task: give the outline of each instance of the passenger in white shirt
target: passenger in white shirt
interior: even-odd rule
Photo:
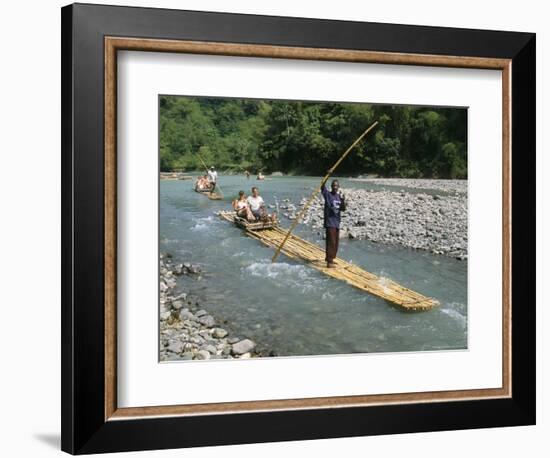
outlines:
[[[248,203],[251,211],[254,216],[259,219],[266,213],[264,199],[259,195],[259,191],[257,187],[252,187],[252,195],[247,198]]]
[[[270,222],[277,225],[277,213],[268,214],[263,198],[259,195],[259,191],[257,187],[252,187],[252,195],[247,197],[247,202],[251,212],[255,219],[266,223]]]

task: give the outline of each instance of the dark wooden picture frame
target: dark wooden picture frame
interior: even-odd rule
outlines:
[[[77,4],[62,8],[62,449],[74,454],[367,435],[535,424],[535,34],[459,29],[138,8]],[[116,51],[129,50],[355,62],[496,69],[502,71],[503,91],[502,143],[503,183],[503,286],[502,290],[503,316],[502,345],[503,387],[494,389],[321,398],[117,409],[116,391]]]

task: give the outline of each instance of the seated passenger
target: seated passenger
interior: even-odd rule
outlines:
[[[203,176],[197,178],[196,186],[196,189],[200,191],[209,190],[210,188],[210,184],[206,175]]]
[[[276,214],[268,215],[263,198],[259,195],[259,191],[257,187],[252,187],[252,195],[247,197],[247,201],[251,212],[256,220],[276,222]]]
[[[251,211],[245,195],[243,191],[239,191],[238,198],[232,202],[232,206],[238,216],[247,220],[248,221],[254,221],[255,218]]]

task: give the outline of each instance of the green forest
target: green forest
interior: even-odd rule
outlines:
[[[338,169],[337,175],[370,174],[385,177],[438,178],[467,178],[467,110],[463,108],[441,108],[437,107],[351,103],[235,99],[175,96],[160,96],[160,171],[186,171],[203,169],[200,157],[208,165],[227,172],[271,173],[277,170],[286,174],[322,175],[369,125],[378,119],[379,125],[346,159]]]

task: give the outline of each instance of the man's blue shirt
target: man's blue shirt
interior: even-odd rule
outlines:
[[[341,217],[341,211],[345,210],[345,203],[343,197],[338,193],[333,193],[327,189],[324,184],[321,189],[322,194],[325,202],[324,207],[324,227],[326,228],[331,227],[339,229],[340,225]]]

